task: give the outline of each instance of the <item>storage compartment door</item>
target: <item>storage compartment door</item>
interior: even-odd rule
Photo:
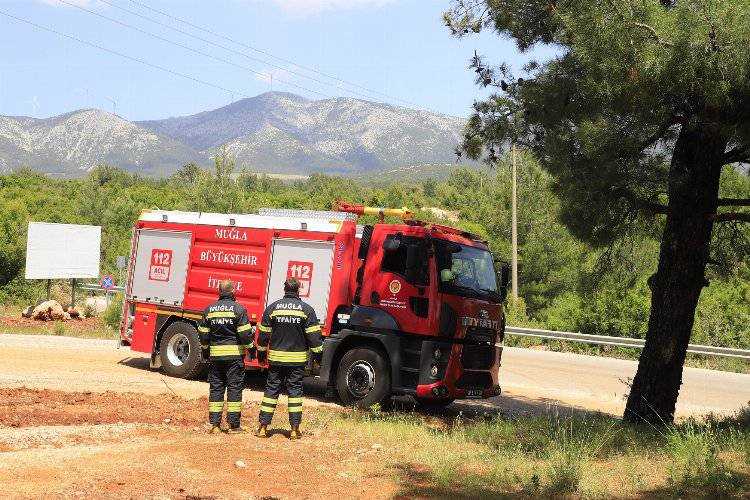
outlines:
[[[323,323],[326,319],[330,287],[334,246],[333,242],[310,241],[277,239],[273,241],[272,262],[266,298],[266,304],[270,303],[283,297],[283,283],[289,277],[294,277],[301,282],[300,298],[314,308],[320,322]]]
[[[134,272],[131,290],[131,300],[182,307],[188,263],[188,258],[192,236],[190,232],[183,232],[143,229],[139,231]]]

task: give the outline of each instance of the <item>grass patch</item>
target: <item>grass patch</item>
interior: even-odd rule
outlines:
[[[575,497],[643,496],[672,497],[742,497],[750,494],[750,411],[730,419],[687,422],[663,429],[630,425],[610,416],[596,414],[569,416],[554,415],[512,418],[500,416],[467,418],[463,415],[439,416],[410,413],[388,413],[377,408],[366,412],[346,412],[335,417],[328,426],[341,436],[353,436],[382,448],[382,460],[400,484],[399,494],[408,497],[443,497],[506,498],[510,496]]]

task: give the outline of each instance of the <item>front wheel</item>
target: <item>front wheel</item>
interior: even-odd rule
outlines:
[[[160,358],[164,372],[171,376],[188,379],[198,379],[205,369],[205,363],[202,357],[199,337],[196,328],[186,322],[175,322],[167,328],[162,337],[160,344]]]
[[[346,405],[353,405],[366,410],[374,404],[382,404],[391,396],[391,379],[390,370],[384,355],[379,351],[369,348],[356,348],[345,353],[338,365],[336,380],[337,391],[342,402]]]

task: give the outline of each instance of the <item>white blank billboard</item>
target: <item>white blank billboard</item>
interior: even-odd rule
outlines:
[[[80,225],[30,222],[28,228],[25,279],[54,279],[99,278],[101,234],[101,227]]]

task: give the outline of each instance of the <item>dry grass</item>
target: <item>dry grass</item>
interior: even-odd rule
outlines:
[[[400,483],[401,494],[408,497],[442,497],[505,498],[512,496],[632,497],[637,496],[717,498],[747,496],[750,492],[750,423],[745,416],[727,420],[690,421],[665,429],[629,426],[614,418],[601,415],[566,417],[552,415],[537,417],[507,418],[501,416],[468,418],[461,415],[437,417],[413,413],[387,413],[376,411],[346,413],[333,419],[326,427],[343,436],[353,436],[383,445],[385,465]]]

